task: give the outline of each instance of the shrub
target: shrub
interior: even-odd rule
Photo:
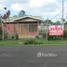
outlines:
[[[35,42],[35,40],[33,39],[27,39],[29,40],[25,40],[24,44],[26,45],[29,44],[34,44]]]
[[[41,29],[39,33],[39,35],[41,35],[44,39],[46,36],[46,31],[42,29]]]
[[[19,38],[18,34],[15,34],[15,39],[18,40]]]
[[[0,30],[0,40],[2,40],[2,30]]]
[[[36,36],[34,37],[38,39],[39,37],[40,36]]]
[[[49,36],[48,34],[48,40],[61,40],[61,37],[63,36]]]
[[[29,39],[24,41],[24,45],[32,44],[37,45],[38,44],[42,44],[42,42],[35,39]]]
[[[16,37],[13,36],[10,38],[14,39]]]
[[[8,38],[8,34],[6,32],[4,35],[4,39],[7,40]]]
[[[65,30],[64,33],[64,38],[66,38],[67,40],[67,30]]]

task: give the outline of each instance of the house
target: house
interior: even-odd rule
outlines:
[[[5,33],[8,33],[8,35],[13,36],[11,35],[18,34],[19,38],[28,37],[32,37],[39,36],[39,30],[38,26],[42,23],[43,19],[43,18],[36,16],[25,16],[21,17],[13,17],[9,18],[4,21],[5,25],[4,23]]]

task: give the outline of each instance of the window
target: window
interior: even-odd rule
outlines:
[[[16,32],[16,24],[14,24],[14,32]]]
[[[22,24],[14,24],[14,32],[18,33],[16,32],[20,31],[21,33],[22,29],[21,31],[22,27]]]
[[[29,24],[29,32],[37,32],[37,25],[35,24]]]
[[[22,30],[22,24],[18,24],[18,28],[21,33]]]
[[[29,25],[29,24],[24,24],[24,26],[27,30]]]

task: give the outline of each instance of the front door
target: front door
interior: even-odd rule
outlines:
[[[22,33],[22,36],[28,36],[28,32],[29,24],[22,24],[22,31],[21,29]]]

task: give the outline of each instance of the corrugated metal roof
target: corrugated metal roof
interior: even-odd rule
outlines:
[[[27,18],[27,17],[32,18],[38,20],[45,20],[40,16],[25,16],[21,17],[10,17],[7,19],[2,21],[7,22],[14,22],[16,20]]]

